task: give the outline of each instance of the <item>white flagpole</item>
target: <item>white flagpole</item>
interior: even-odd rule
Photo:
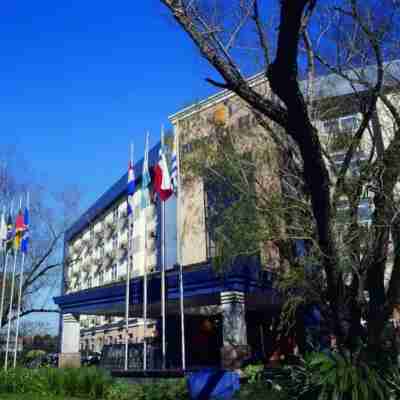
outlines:
[[[14,355],[13,364],[13,368],[16,368],[17,357],[18,347],[19,332],[20,318],[21,307],[22,295],[23,277],[24,271],[25,253],[22,253],[22,258],[20,274],[19,289],[18,299],[17,312],[17,320],[16,325],[15,342]]]
[[[17,357],[18,349],[19,329],[20,323],[20,318],[21,308],[22,298],[23,278],[24,270],[25,256],[25,252],[23,252],[22,255],[21,267],[20,271],[19,290],[18,296],[17,315],[16,327],[15,342],[14,356],[13,363],[13,367],[16,368]],[[26,205],[26,206],[29,211],[29,191],[27,194]],[[22,243],[22,239],[24,238],[21,238],[21,245]]]
[[[147,369],[147,318],[148,298],[148,294],[147,287],[148,283],[147,270],[147,254],[148,250],[147,235],[147,215],[148,205],[146,202],[146,206],[144,209],[144,219],[145,217],[144,226],[144,263],[143,286],[143,370],[146,371]],[[146,136],[145,149],[145,158],[144,162],[148,162],[149,132]],[[148,190],[146,189],[142,187],[142,190]],[[143,170],[142,172],[142,180],[143,178]]]
[[[1,323],[3,319],[4,307],[5,296],[6,288],[6,280],[8,264],[9,256],[10,251],[7,248],[7,242],[6,244],[6,252],[5,263],[3,271],[3,278],[1,295],[0,312],[0,326],[1,328]],[[13,209],[13,203],[11,200],[10,209],[10,214],[12,213]],[[7,220],[6,223],[7,225]]]
[[[8,366],[8,355],[10,342],[11,326],[12,311],[13,305],[14,291],[15,285],[16,265],[17,261],[18,249],[14,247],[14,256],[13,269],[11,287],[11,291],[10,295],[9,306],[8,323],[7,332],[6,349],[5,358],[4,369],[7,370]],[[20,200],[20,210],[22,206],[22,197]]]
[[[184,303],[184,294],[183,273],[183,269],[181,252],[180,243],[180,235],[181,229],[180,225],[181,221],[180,209],[181,191],[180,163],[180,153],[179,136],[179,132],[178,130],[174,131],[176,136],[175,147],[177,167],[177,257],[179,266],[180,284],[180,304],[181,326],[181,346],[182,368],[185,372],[186,368],[186,349],[185,326]]]
[[[134,211],[132,207],[131,213],[128,217],[128,257],[127,262],[126,285],[126,308],[125,313],[126,325],[125,348],[124,370],[128,371],[128,359],[129,337],[129,311],[130,289],[130,276],[131,266],[130,264],[132,252],[132,248],[133,226],[132,228],[133,216]],[[130,152],[130,160],[133,168],[134,168],[133,161],[133,143],[131,143]]]
[[[165,369],[166,367],[166,304],[165,271],[165,202],[161,200],[161,302],[162,324],[162,368]],[[163,152],[164,145],[164,128],[162,124],[161,131],[161,148]]]
[[[144,334],[143,335],[143,370],[146,371],[147,367],[147,344],[146,337],[147,331],[146,333],[147,327],[147,271],[147,250],[148,252],[147,245],[147,208],[143,211],[145,211],[145,221],[144,228],[145,232],[144,239],[145,248],[144,257],[144,265],[143,288],[143,330]]]

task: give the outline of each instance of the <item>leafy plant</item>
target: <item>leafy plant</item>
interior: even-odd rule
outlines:
[[[254,383],[261,380],[262,378],[262,373],[264,369],[264,366],[259,364],[260,365],[249,365],[244,368],[243,373],[244,373],[244,377],[247,378],[249,383]]]
[[[384,400],[388,398],[387,393],[387,386],[376,370],[372,368],[362,361],[353,362],[350,356],[334,353],[328,355],[323,353],[319,353],[312,356],[310,363],[311,368],[314,372],[313,379],[315,386],[321,390],[318,399],[323,400],[333,399],[338,400],[353,399],[357,400],[380,399]]]

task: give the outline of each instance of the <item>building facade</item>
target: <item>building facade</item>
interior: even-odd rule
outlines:
[[[166,290],[167,304],[167,346],[170,367],[179,367],[182,347],[179,319],[179,277],[176,263],[182,264],[184,294],[186,357],[188,366],[213,365],[236,368],[243,358],[265,351],[265,344],[270,338],[271,323],[279,310],[280,300],[272,284],[272,274],[279,252],[273,243],[261,243],[259,262],[244,262],[222,275],[212,269],[213,244],[207,228],[207,193],[201,178],[186,179],[185,171],[181,169],[181,184],[178,200],[174,196],[166,202],[167,264]],[[67,232],[65,244],[66,260],[62,295],[55,299],[63,314],[61,335],[62,341],[60,360],[63,365],[77,362],[80,349],[100,350],[102,344],[120,344],[125,338],[123,323],[125,299],[125,281],[127,268],[131,268],[132,274],[129,299],[131,322],[129,337],[132,343],[159,336],[156,327],[161,315],[160,240],[160,204],[156,203],[143,210],[140,206],[140,176],[142,161],[135,165],[138,189],[135,195],[134,235],[131,243],[132,251],[128,252],[128,221],[126,213],[126,174],[105,193]],[[252,132],[242,144],[243,148],[251,151],[266,140],[258,119],[243,101],[229,91],[222,91],[171,116],[170,120],[179,139],[179,152],[181,164],[196,151],[196,140],[212,137],[217,123],[223,123],[228,130]],[[342,79],[328,75],[316,80],[314,90],[319,106],[314,120],[321,133],[321,139],[336,167],[341,165],[348,140],[359,125],[361,118],[354,99],[353,87]],[[143,314],[143,288],[145,223],[149,235],[147,239],[151,244],[147,259],[149,316],[152,320],[145,331],[141,318]],[[394,130],[384,106],[380,102],[369,129],[384,129],[384,137],[390,138]],[[359,174],[360,163],[369,156],[373,143],[366,137],[351,164],[350,174]],[[259,168],[260,176],[272,190],[279,190],[272,162]],[[368,225],[373,210],[371,198],[367,196],[359,205],[359,220]],[[269,95],[269,89],[261,74],[249,81],[262,94]],[[155,146],[149,154],[150,165],[156,165],[160,146]],[[348,203],[343,197],[338,211],[346,214]],[[262,262],[264,252],[268,254],[268,263]]]

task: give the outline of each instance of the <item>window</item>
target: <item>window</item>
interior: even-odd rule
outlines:
[[[90,228],[90,240],[93,240],[94,238],[94,228],[92,225]]]
[[[103,285],[104,283],[104,271],[100,271],[99,276],[99,285]]]
[[[113,221],[115,224],[118,220],[119,216],[119,210],[117,206],[113,211]]]
[[[339,130],[339,120],[337,119],[329,119],[331,120],[326,120],[322,122],[323,126],[324,133],[328,134],[337,133]]]
[[[187,143],[182,146],[182,153],[184,154],[192,152],[193,148],[192,143]]]
[[[117,264],[113,264],[111,270],[111,278],[113,281],[117,280]]]
[[[87,286],[88,288],[92,288],[93,282],[93,281],[92,277],[89,277],[87,281]]]
[[[103,258],[105,253],[104,246],[101,246],[99,249],[99,255],[102,259]]]
[[[360,124],[360,123],[359,119],[357,115],[351,115],[344,117],[340,118],[340,130],[343,132],[353,132],[357,130]]]
[[[113,249],[117,249],[118,245],[118,237],[115,233],[112,238],[112,247]]]

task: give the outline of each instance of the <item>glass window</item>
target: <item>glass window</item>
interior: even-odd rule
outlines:
[[[117,278],[117,264],[113,264],[111,271],[111,277],[114,282]]]
[[[339,123],[338,119],[329,119],[331,120],[327,120],[323,121],[323,129],[326,134],[337,133],[339,130]]]
[[[119,215],[119,210],[117,206],[113,211],[113,221],[116,222],[118,221]]]
[[[359,126],[359,120],[357,116],[358,115],[352,115],[344,117],[343,117],[340,119],[341,131],[348,132],[354,132]]]
[[[94,228],[95,227],[91,226],[90,231],[90,240],[93,240],[94,238]]]
[[[92,286],[93,282],[92,277],[89,277],[87,281],[87,286],[88,288],[92,288]]]
[[[99,285],[103,285],[104,283],[104,271],[101,271],[99,274]]]
[[[113,249],[117,249],[118,245],[118,238],[116,234],[114,234],[112,238],[112,245]]]
[[[99,253],[100,257],[104,257],[105,252],[104,247],[105,246],[101,246],[99,249]]]

